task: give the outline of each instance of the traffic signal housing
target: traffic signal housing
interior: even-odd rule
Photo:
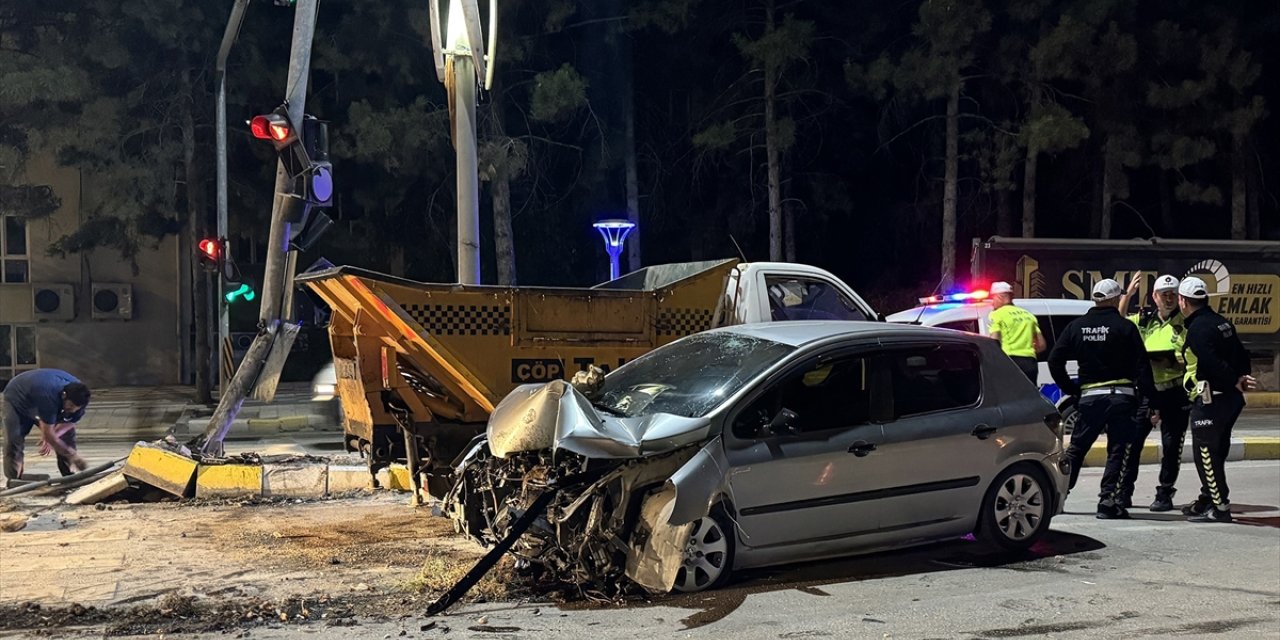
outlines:
[[[287,102],[268,114],[257,115],[249,120],[251,134],[256,138],[271,141],[292,183],[290,190],[286,195],[298,198],[313,206],[328,207],[332,205],[334,186],[332,167],[329,161],[328,130],[327,123],[309,115],[304,115],[301,123],[295,122],[289,115]]]
[[[221,273],[223,272],[225,263],[225,240],[217,238],[208,237],[200,240],[197,246],[197,252],[202,267],[206,270]]]

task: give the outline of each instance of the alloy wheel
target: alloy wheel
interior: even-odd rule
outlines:
[[[703,590],[714,584],[728,568],[728,542],[725,531],[714,518],[707,516],[695,521],[693,530],[683,550],[683,563],[677,575],[675,589],[682,592],[694,592]]]
[[[993,506],[996,524],[1004,537],[1012,541],[1020,541],[1025,540],[1035,534],[1045,513],[1045,494],[1039,482],[1030,475],[1017,473],[1006,479],[997,491]]]

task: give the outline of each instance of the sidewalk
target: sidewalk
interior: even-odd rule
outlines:
[[[81,441],[106,440],[154,440],[172,431],[182,441],[205,429],[216,405],[195,404],[193,387],[169,386],[165,387],[122,387],[95,389],[89,408],[77,427],[77,436]],[[318,403],[311,400],[310,382],[280,383],[274,402],[266,403],[250,399],[245,401],[232,424],[227,438],[256,437],[267,434],[295,431],[341,431],[331,403]]]

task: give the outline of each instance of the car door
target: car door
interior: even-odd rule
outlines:
[[[743,544],[757,548],[838,539],[878,529],[875,500],[868,499],[886,468],[878,447],[883,432],[875,421],[875,386],[868,357],[856,352],[809,359],[779,374],[745,399],[741,409],[730,418],[731,429],[725,434],[725,454],[730,465],[728,480]],[[790,421],[773,420],[784,410],[795,414]]]
[[[884,529],[913,529],[923,536],[961,530],[978,510],[985,489],[998,469],[998,454],[1005,441],[1000,434],[1002,419],[998,409],[983,402],[981,355],[976,345],[959,342],[887,345],[877,361],[888,383],[886,392],[891,403],[890,418],[883,425],[883,440],[880,448],[888,473],[884,481],[893,497],[885,502],[879,517]]]

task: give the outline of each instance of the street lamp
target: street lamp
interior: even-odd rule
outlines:
[[[456,152],[457,216],[457,282],[464,284],[479,284],[481,277],[479,248],[480,244],[478,166],[476,135],[476,84],[487,90],[491,87],[496,53],[497,0],[489,1],[489,34],[487,52],[477,0],[428,0],[428,11],[433,61],[438,78],[445,86],[451,106],[452,138]],[[442,21],[440,13],[441,2],[447,3],[447,13]]]
[[[610,260],[610,280],[616,280],[619,276],[619,258],[624,246],[626,238],[636,226],[635,222],[624,219],[608,219],[593,223],[593,227],[599,231],[605,242],[605,248]]]

